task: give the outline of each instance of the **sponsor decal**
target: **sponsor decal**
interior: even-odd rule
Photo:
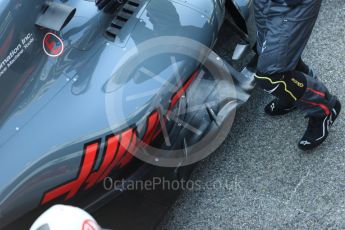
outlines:
[[[50,32],[49,32],[44,36],[43,43],[43,49],[46,54],[51,57],[57,57],[61,55],[63,53],[64,49],[64,44],[62,39],[56,35]]]
[[[24,54],[25,50],[29,48],[35,40],[32,33],[28,33],[27,35],[23,37],[19,43],[14,47],[2,61],[0,61],[0,77],[5,74],[10,67],[14,65],[19,58]]]
[[[298,87],[303,88],[304,86],[305,85],[294,78],[291,79],[293,83],[295,83]]]
[[[45,204],[60,197],[65,195],[65,200],[68,200],[72,198],[83,188],[86,190],[91,188],[108,176],[116,168],[120,169],[126,166],[130,162],[133,157],[132,153],[137,143],[137,135],[134,129],[131,128],[117,135],[111,135],[107,137],[102,157],[102,161],[100,166],[97,170],[93,171],[98,157],[99,157],[100,153],[101,140],[99,140],[86,144],[84,148],[83,157],[77,178],[71,181],[57,187],[46,193],[42,199],[41,204]]]
[[[99,229],[97,224],[92,220],[85,220],[82,227],[82,230],[95,230]]]
[[[41,203],[43,205],[63,196],[65,197],[64,201],[71,199],[82,190],[88,190],[108,177],[114,169],[121,169],[128,165],[133,158],[134,153],[139,144],[143,144],[148,145],[162,133],[162,123],[160,123],[160,114],[156,109],[148,117],[146,121],[146,129],[144,134],[142,140],[139,140],[136,128],[130,128],[116,135],[113,134],[106,137],[105,145],[101,155],[101,139],[85,144],[82,159],[77,178],[59,186],[45,193]],[[177,92],[172,95],[170,104],[167,113],[170,114],[182,96],[199,74],[199,69],[189,78]],[[95,171],[94,169],[98,158],[101,158],[101,163]],[[165,123],[166,119],[161,122]]]

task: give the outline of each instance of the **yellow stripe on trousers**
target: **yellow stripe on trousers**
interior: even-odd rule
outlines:
[[[285,89],[284,88],[285,92],[286,92],[291,95],[292,98],[296,101],[298,100],[294,94],[290,91],[288,89],[286,82],[282,81],[271,81],[273,80],[267,77],[263,77],[256,75],[255,76],[256,78],[270,81],[271,84],[283,84]]]

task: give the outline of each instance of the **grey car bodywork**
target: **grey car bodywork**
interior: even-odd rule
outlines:
[[[70,190],[44,202],[46,193],[71,182],[81,175],[81,165],[87,146],[95,142],[101,150],[106,148],[108,138],[114,133],[121,133],[140,124],[149,117],[156,104],[157,97],[151,96],[143,97],[131,104],[121,100],[134,92],[146,92],[153,89],[157,81],[142,75],[131,75],[125,78],[118,76],[114,77],[118,63],[128,52],[148,40],[164,36],[179,36],[197,41],[207,47],[212,48],[216,42],[218,33],[225,16],[224,0],[153,0],[131,1],[129,12],[121,8],[114,14],[107,14],[97,9],[94,1],[78,0],[57,1],[53,0],[47,3],[65,4],[76,10],[65,25],[60,24],[61,30],[57,32],[38,24],[37,20],[43,14],[42,5],[48,1],[38,0],[27,1],[21,0],[1,0],[0,9],[0,173],[0,228],[18,220],[35,209],[42,210],[56,202],[67,202],[92,210],[100,206],[117,193],[96,192],[96,187],[86,191],[81,185],[76,185]],[[201,65],[190,58],[177,57],[178,71],[162,55],[150,58],[141,64],[153,73],[162,73],[164,81],[179,85],[174,79],[176,71],[180,72],[179,81],[186,82]],[[150,169],[150,165],[131,158],[131,161],[116,165],[112,173],[119,178],[138,178]],[[252,79],[246,79],[225,62],[217,60],[220,68],[225,68],[232,73],[236,83],[237,90],[247,93],[252,87]],[[114,98],[121,98],[114,107],[122,111],[118,113],[116,124],[109,124],[105,98],[109,95]],[[245,20],[250,17],[248,12],[251,6],[251,1],[242,1],[234,1]],[[119,29],[110,23],[120,14],[126,19]],[[103,157],[99,153],[93,164],[95,169],[101,167]],[[168,102],[173,93],[162,93],[161,99]],[[55,47],[50,46],[46,36],[54,36]],[[131,138],[140,133],[137,129]],[[151,95],[161,94],[161,89]],[[135,66],[133,72],[143,66]],[[179,101],[177,106],[186,106]],[[190,94],[201,93],[196,90]]]

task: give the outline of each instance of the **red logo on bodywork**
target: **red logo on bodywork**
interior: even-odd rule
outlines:
[[[43,198],[40,204],[45,204],[61,196],[65,196],[65,200],[68,200],[72,198],[84,187],[85,190],[89,189],[99,183],[111,173],[114,169],[118,168],[120,169],[124,167],[132,160],[133,156],[132,154],[137,144],[137,135],[134,129],[131,128],[117,135],[111,135],[107,137],[106,144],[103,155],[104,157],[99,168],[95,172],[94,169],[100,150],[101,140],[89,143],[85,145],[84,150],[83,157],[77,178],[65,184],[59,186],[46,193]]]
[[[91,220],[85,220],[82,227],[82,230],[97,230],[98,228],[97,224],[93,221]]]
[[[136,128],[130,128],[119,134],[106,136],[105,146],[103,150],[103,154],[100,154],[101,144],[101,140],[94,141],[86,144],[84,147],[83,155],[77,178],[59,186],[45,193],[41,203],[42,205],[63,196],[67,200],[72,199],[81,189],[87,190],[104,180],[115,169],[119,169],[123,168],[129,164],[133,158],[133,154],[135,150],[140,142],[144,143],[148,145],[161,134],[162,130],[159,117],[161,116],[157,110],[152,112],[147,119],[146,130],[141,140],[138,140],[138,134]],[[172,97],[168,111],[168,115],[176,105],[182,96],[199,74],[197,70]],[[100,155],[102,155],[102,160],[96,171],[94,170],[96,162]]]
[[[54,34],[49,32],[49,33],[46,34],[43,40],[43,48],[45,52],[48,56],[54,57],[58,57],[59,56],[63,53],[64,49],[64,44],[61,38]]]

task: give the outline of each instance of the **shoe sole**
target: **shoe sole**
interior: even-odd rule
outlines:
[[[341,101],[337,101],[337,102],[339,105],[339,111],[337,112],[335,111],[336,112],[336,116],[332,122],[330,126],[332,127],[339,116],[341,114],[342,110],[342,106],[340,102]],[[334,112],[335,109],[334,107],[332,111]],[[331,117],[332,119],[333,116],[333,112]]]

